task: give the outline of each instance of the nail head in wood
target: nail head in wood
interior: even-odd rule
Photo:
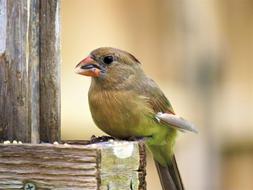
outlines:
[[[24,185],[24,190],[36,190],[36,185],[34,183],[30,182],[26,182]]]

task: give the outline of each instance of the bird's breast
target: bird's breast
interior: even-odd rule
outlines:
[[[135,136],[142,136],[146,134],[142,134],[146,125],[151,121],[150,116],[152,112],[147,103],[144,97],[139,96],[134,93],[130,91],[125,91],[121,92],[117,91],[100,91],[98,92],[90,90],[89,95],[89,103],[92,116],[94,121],[98,127],[106,133],[112,136],[120,138]]]

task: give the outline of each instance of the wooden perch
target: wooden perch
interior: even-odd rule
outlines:
[[[63,145],[43,144],[0,144],[0,189],[17,190],[23,189],[28,190],[43,189],[47,190],[51,189],[64,190],[77,190],[81,189],[90,190],[146,190],[145,175],[146,174],[145,167],[146,163],[145,156],[145,151],[143,143],[122,141],[111,141],[87,145],[73,145],[67,144]],[[30,188],[35,186],[35,189]]]

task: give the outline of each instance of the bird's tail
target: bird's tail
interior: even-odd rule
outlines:
[[[175,155],[174,154],[171,158],[170,162],[166,165],[168,166],[163,166],[158,162],[155,159],[155,163],[159,176],[160,180],[163,190],[184,190],[183,182],[182,181],[177,165],[175,157]]]

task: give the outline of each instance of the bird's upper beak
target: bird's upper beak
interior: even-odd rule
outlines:
[[[76,73],[79,74],[87,76],[95,77],[99,77],[101,72],[101,68],[94,59],[90,56],[87,57],[80,62],[80,63],[76,65],[75,70]]]

